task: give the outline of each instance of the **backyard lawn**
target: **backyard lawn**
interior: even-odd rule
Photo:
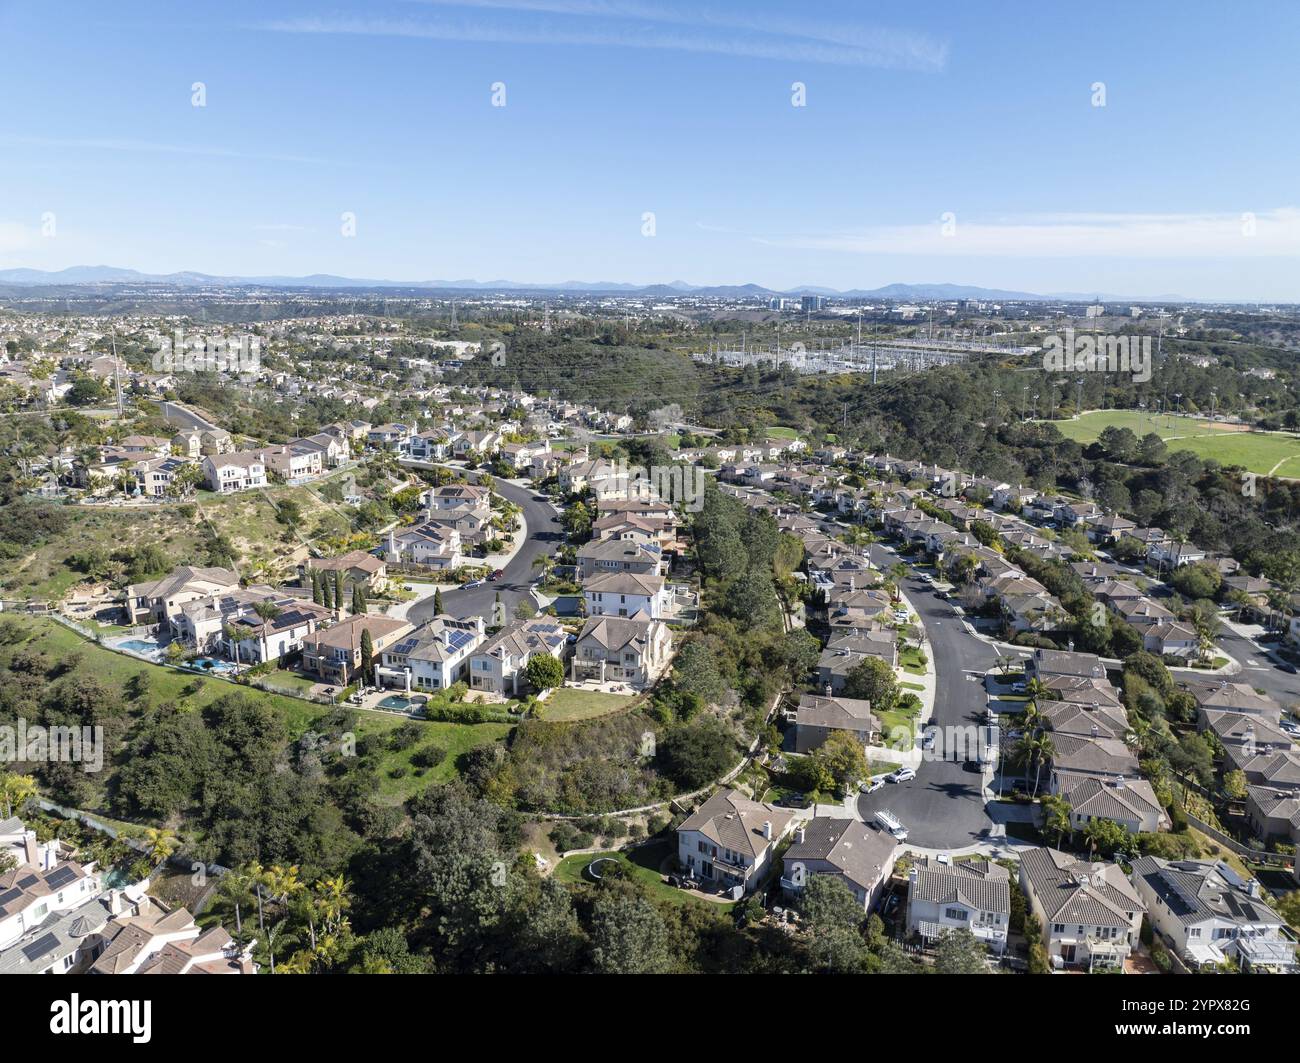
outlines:
[[[593,882],[584,871],[594,860],[606,858],[616,861],[626,875],[646,885],[660,898],[674,904],[699,904],[711,906],[722,913],[734,907],[735,902],[723,902],[708,900],[696,891],[685,890],[668,885],[658,869],[670,852],[669,842],[665,841],[654,841],[627,852],[618,851],[589,854],[579,854],[566,857],[555,867],[554,876],[563,883]]]
[[[599,691],[565,687],[555,691],[543,704],[541,711],[541,719],[551,722],[576,721],[602,716],[627,707],[636,700],[635,696],[607,693]]]

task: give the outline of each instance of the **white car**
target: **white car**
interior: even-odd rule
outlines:
[[[885,786],[885,780],[882,776],[881,778],[876,778],[864,780],[860,782],[860,791],[865,794],[869,794],[877,792]]]
[[[934,584],[934,577],[927,573],[919,573],[918,579],[922,582],[928,584]]]
[[[885,777],[888,782],[896,784],[912,780],[916,777],[916,773],[913,768],[905,766],[900,768]]]

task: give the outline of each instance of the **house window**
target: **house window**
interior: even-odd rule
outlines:
[[[1052,927],[1052,932],[1055,934],[1063,934],[1065,931],[1065,924],[1055,923]]]
[[[967,921],[967,913],[964,909],[958,908],[947,908],[944,913],[946,918],[956,921]]]

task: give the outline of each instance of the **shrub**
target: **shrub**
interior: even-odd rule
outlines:
[[[431,768],[436,767],[446,759],[447,751],[440,746],[430,745],[417,750],[411,757],[412,764],[420,768]]]

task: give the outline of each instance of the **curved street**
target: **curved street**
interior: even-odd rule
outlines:
[[[516,604],[527,595],[536,573],[534,563],[539,557],[556,551],[564,540],[563,529],[554,506],[534,489],[496,478],[492,490],[521,507],[527,528],[527,538],[511,560],[507,563],[499,580],[470,588],[442,589],[444,612],[460,618],[475,616],[491,617],[496,595],[500,593],[507,618],[512,617]],[[434,616],[434,600],[431,596],[412,605],[406,615],[410,623],[418,625]],[[469,471],[469,478],[476,479],[476,473]]]
[[[965,770],[962,761],[925,759],[918,765],[916,778],[906,783],[888,784],[876,793],[859,795],[857,805],[860,817],[869,821],[876,810],[888,808],[909,831],[908,845],[938,849],[953,849],[989,841],[986,832],[993,824],[985,809],[982,774]],[[926,651],[935,664],[937,685],[931,725],[939,727],[980,725],[983,721],[987,703],[983,676],[997,667],[997,650],[967,631],[962,618],[946,600],[939,599],[927,585],[910,575],[903,588],[929,634]],[[869,547],[871,562],[883,570],[898,562],[898,556],[878,543]]]

